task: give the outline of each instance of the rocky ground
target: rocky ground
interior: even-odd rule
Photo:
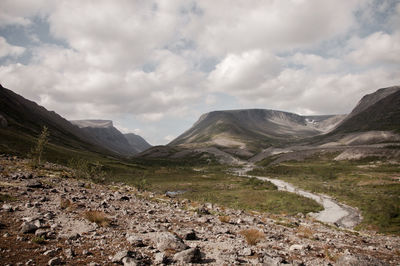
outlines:
[[[262,265],[400,265],[400,237],[377,235],[371,232],[354,232],[315,222],[311,218],[299,216],[291,217],[246,212],[214,206],[210,204],[200,205],[196,203],[141,191],[123,184],[103,185],[75,179],[70,170],[60,166],[48,164],[42,169],[33,171],[28,167],[28,162],[17,158],[2,155],[0,159],[0,192],[1,196],[0,241],[0,265],[111,265],[116,264],[131,265],[184,264],[195,263],[217,265],[243,264]]]

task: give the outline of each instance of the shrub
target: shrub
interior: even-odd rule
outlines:
[[[103,167],[99,162],[91,163],[83,159],[77,159],[73,158],[71,159],[70,159],[68,164],[73,170],[75,176],[79,179],[87,179],[99,182],[103,181],[106,175],[106,174],[102,169]]]
[[[45,126],[44,125],[41,133],[42,134],[40,134],[35,147],[32,149],[30,155],[31,159],[31,163],[32,167],[37,167],[41,165],[41,160],[44,148],[48,142],[49,132],[48,133],[48,128]]]
[[[91,222],[93,222],[100,226],[104,227],[109,226],[111,221],[110,220],[103,212],[99,211],[87,211],[84,213],[84,217]]]
[[[255,245],[265,237],[264,233],[256,229],[248,229],[240,232],[240,234],[244,236],[246,240],[249,245]]]
[[[38,237],[34,237],[32,240],[32,242],[38,244],[42,244],[46,243],[46,241],[44,237],[42,236]]]
[[[68,208],[71,207],[72,204],[70,200],[66,199],[60,199],[60,208],[63,210]]]
[[[297,233],[300,237],[304,238],[308,238],[308,239],[312,238],[313,234],[313,230],[312,232],[311,228],[303,226],[299,226],[297,229]]]
[[[230,216],[220,216],[218,217],[221,222],[225,223],[229,223],[230,221]]]

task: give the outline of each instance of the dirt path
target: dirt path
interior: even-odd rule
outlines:
[[[252,170],[254,166],[251,164],[247,164],[243,168],[236,171],[239,176],[254,177],[261,180],[268,181],[272,183],[277,186],[279,190],[291,192],[314,200],[321,204],[325,209],[317,213],[311,213],[310,215],[316,219],[322,222],[330,223],[335,224],[341,227],[352,228],[360,222],[362,218],[360,213],[357,209],[344,204],[338,202],[326,195],[312,193],[298,188],[287,182],[277,179],[266,177],[247,175],[247,172]]]

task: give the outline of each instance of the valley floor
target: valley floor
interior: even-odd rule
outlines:
[[[69,169],[48,163],[43,169],[30,170],[27,161],[12,157],[4,156],[0,158],[0,189],[2,205],[0,225],[0,265],[16,265],[20,264],[33,265],[110,265],[115,264],[134,265],[198,263],[216,265],[230,264],[303,265],[400,265],[400,237],[379,235],[371,232],[356,232],[332,227],[300,215],[295,216],[269,215],[265,213],[247,212],[225,208],[210,204],[200,204],[184,199],[172,198],[144,191],[122,184],[102,185],[75,179]]]

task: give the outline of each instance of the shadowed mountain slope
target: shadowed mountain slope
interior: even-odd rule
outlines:
[[[126,133],[128,134],[124,134],[125,138],[127,139],[129,143],[133,148],[139,152],[145,151],[146,150],[152,147],[152,145],[151,145],[142,137],[133,133]]]
[[[44,126],[48,127],[50,134],[50,143],[73,149],[86,150],[107,154],[111,154],[98,143],[92,140],[90,136],[53,111],[49,111],[43,107],[5,88],[0,85],[0,115],[5,126],[2,127],[0,133],[1,135],[0,142],[2,149],[9,150],[16,148],[26,152],[31,148],[24,146],[26,140],[32,141],[31,137],[36,138],[39,134]]]

